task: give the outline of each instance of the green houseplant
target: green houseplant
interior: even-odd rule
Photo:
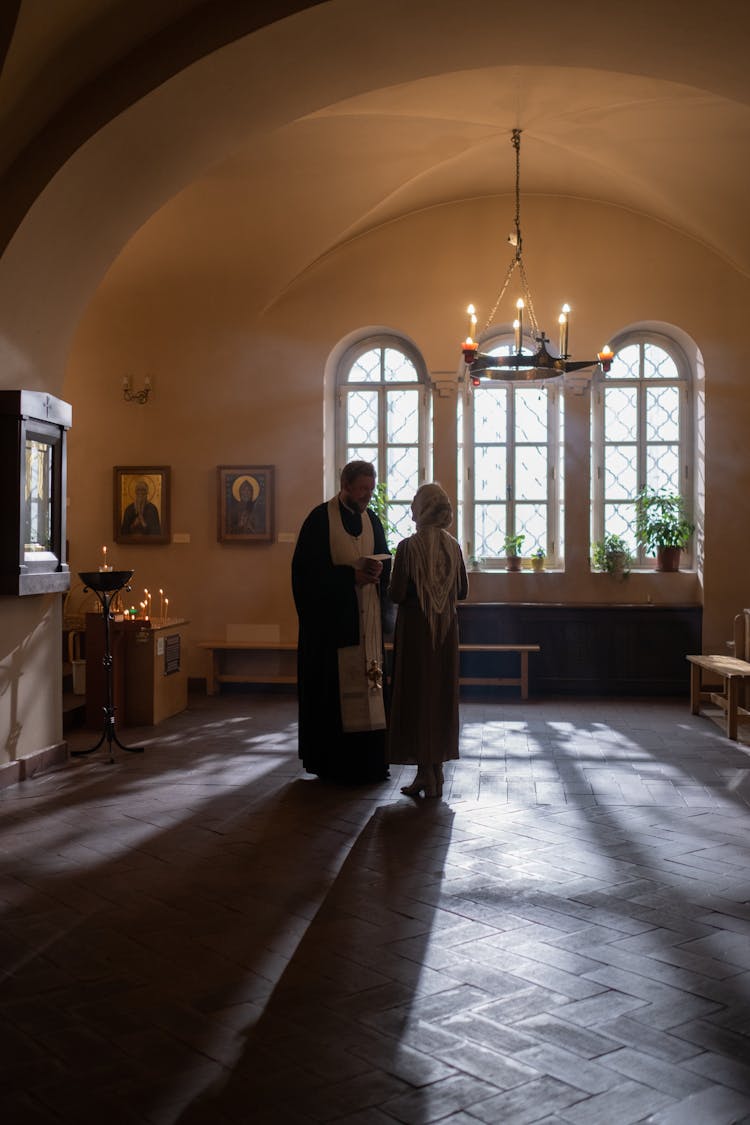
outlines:
[[[544,561],[546,557],[546,551],[544,547],[538,546],[531,554],[531,562],[532,570],[536,572],[540,572],[544,570]]]
[[[395,554],[397,543],[400,537],[398,530],[390,520],[388,514],[388,498],[386,485],[385,481],[379,481],[376,485],[369,507],[378,516],[386,535],[386,539],[389,543],[391,554]]]
[[[611,574],[614,578],[621,579],[626,578],[632,568],[633,558],[626,542],[621,536],[611,533],[606,533],[603,540],[594,543],[592,556],[595,569]]]
[[[508,571],[521,571],[521,563],[520,550],[525,537],[524,533],[517,534],[505,534],[503,542],[503,546],[506,556],[506,566]]]
[[[656,554],[656,570],[674,572],[679,571],[680,553],[686,546],[694,530],[694,524],[688,519],[683,498],[678,494],[644,488],[636,496],[636,538],[649,554]]]

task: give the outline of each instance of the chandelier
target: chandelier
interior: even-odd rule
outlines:
[[[553,356],[546,347],[551,341],[538,327],[523,260],[522,239],[520,220],[520,153],[521,129],[513,129],[511,140],[515,153],[515,231],[507,238],[514,251],[500,292],[485,325],[485,330],[492,321],[516,270],[520,277],[522,296],[516,300],[516,316],[514,322],[514,352],[506,356],[495,356],[480,352],[475,338],[477,319],[475,307],[468,305],[469,333],[462,346],[463,358],[474,386],[479,386],[482,377],[507,381],[543,382],[562,378],[565,374],[591,367],[598,363],[604,372],[609,372],[614,354],[606,344],[595,360],[571,362],[568,351],[570,305],[564,304],[558,319],[559,327],[559,356]],[[533,355],[523,353],[524,318],[526,314],[538,349]]]

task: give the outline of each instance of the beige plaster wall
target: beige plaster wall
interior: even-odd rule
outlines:
[[[406,333],[422,351],[432,375],[444,386],[458,370],[458,348],[469,298],[484,312],[494,300],[509,254],[498,229],[497,200],[425,211],[352,242],[305,274],[268,310],[254,307],[253,271],[262,267],[246,240],[223,248],[220,261],[180,246],[180,270],[166,268],[178,230],[161,212],[134,238],[101,284],[76,332],[63,385],[50,387],[74,405],[70,438],[68,522],[72,573],[97,564],[105,542],[118,565],[135,567],[134,590],[165,588],[175,615],[188,617],[188,673],[201,676],[205,667],[193,641],[221,634],[228,623],[277,623],[285,640],[295,638],[296,624],[288,585],[292,542],[245,546],[220,545],[216,539],[216,466],[231,463],[272,464],[277,468],[276,531],[292,539],[307,510],[326,495],[324,451],[333,439],[323,400],[326,365],[338,342],[362,325],[377,325]],[[702,575],[632,574],[624,587],[588,570],[588,390],[567,392],[566,571],[556,575],[476,575],[471,582],[475,600],[620,601],[696,601],[705,596],[705,648],[722,648],[736,610],[749,602],[743,571],[732,560],[748,549],[747,523],[737,517],[737,501],[748,494],[750,469],[745,452],[750,406],[744,383],[742,325],[749,283],[702,246],[642,217],[605,206],[553,199],[527,202],[527,263],[538,316],[544,325],[552,324],[561,298],[575,309],[570,343],[576,357],[592,356],[605,340],[629,325],[650,321],[677,325],[705,363],[704,537],[701,542]],[[49,746],[60,738],[59,661],[60,598],[2,599],[3,632],[0,752],[5,760]],[[112,466],[170,464],[173,473],[172,530],[190,541],[155,547],[115,547],[112,541]],[[435,459],[442,475],[454,459],[454,398],[435,399]],[[122,401],[121,379],[130,372],[138,385],[148,371],[154,380],[153,399],[144,407]]]
[[[49,595],[0,598],[0,750],[0,766],[40,750],[50,749],[59,744],[61,735],[62,683],[60,673],[60,656],[62,637],[61,595]]]
[[[324,374],[329,357],[341,339],[361,326],[380,325],[404,333],[419,346],[434,377],[444,383],[457,374],[465,304],[472,299],[484,314],[493,304],[510,255],[499,232],[496,199],[426,211],[351,242],[300,278],[280,302],[263,312],[253,307],[254,248],[239,235],[233,248],[223,244],[220,259],[179,246],[180,274],[153,268],[155,243],[168,263],[179,226],[165,213],[152,219],[126,249],[95,295],[74,342],[64,388],[77,420],[70,441],[70,534],[72,571],[94,564],[106,542],[119,565],[135,567],[135,589],[164,587],[177,614],[190,619],[189,641],[223,635],[226,623],[279,623],[283,640],[295,639],[296,623],[289,588],[292,542],[228,547],[216,541],[216,466],[223,464],[273,464],[277,469],[276,532],[292,538],[308,509],[326,495],[323,449],[333,441],[324,401]],[[740,365],[742,312],[748,299],[747,282],[702,247],[636,215],[606,206],[556,199],[532,199],[526,204],[527,264],[538,318],[552,332],[561,299],[575,310],[570,342],[575,356],[586,358],[624,327],[647,321],[675,325],[701,350],[706,366],[706,644],[721,647],[736,609],[748,601],[743,579],[726,556],[726,548],[747,549],[748,530],[733,517],[734,496],[747,494],[749,470],[741,451],[750,416]],[[622,587],[588,570],[589,390],[566,391],[567,456],[566,571],[555,575],[480,575],[472,579],[472,597],[481,600],[695,602],[703,596],[698,575],[633,574]],[[191,540],[162,547],[112,547],[112,467],[125,464],[168,464],[173,474],[172,531]],[[455,457],[455,399],[449,396],[435,401],[435,458],[441,474]],[[148,371],[154,382],[153,400],[143,407],[122,401],[121,378],[129,371],[138,385]],[[191,646],[187,657],[191,676],[203,673],[202,654]]]
[[[132,550],[137,589],[167,587],[174,611],[192,618],[191,637],[212,634],[230,620],[278,621],[289,640],[295,629],[288,584],[289,543],[243,548],[219,547],[215,539],[215,466],[245,459],[278,466],[277,528],[292,535],[309,507],[324,495],[324,452],[332,440],[323,405],[323,372],[335,343],[362,324],[381,324],[411,335],[440,379],[455,370],[467,299],[488,308],[505,269],[508,203],[499,211],[494,201],[424,212],[350,244],[302,277],[270,311],[261,304],[288,277],[289,258],[274,254],[286,238],[277,180],[265,179],[264,144],[288,153],[288,176],[297,176],[300,151],[281,128],[352,95],[445,71],[491,67],[483,80],[498,106],[520,89],[533,106],[533,74],[545,55],[570,73],[598,58],[602,27],[589,3],[566,15],[561,31],[541,46],[532,31],[540,11],[521,13],[517,63],[503,80],[492,36],[475,32],[501,16],[489,1],[469,20],[457,19],[452,3],[405,5],[387,0],[362,37],[359,5],[325,4],[295,21],[287,20],[205,58],[116,117],[59,168],[0,260],[0,386],[47,390],[73,402],[69,524],[73,571],[98,561],[102,542],[111,542],[112,466],[156,459],[174,469],[173,531],[191,536],[190,543]],[[732,614],[749,599],[731,551],[747,551],[746,521],[736,515],[748,491],[746,374],[742,363],[748,282],[698,245],[623,211],[561,200],[524,199],[526,255],[540,318],[549,325],[563,297],[574,305],[573,348],[577,355],[593,354],[605,337],[627,324],[656,319],[681,326],[701,348],[706,366],[705,575],[706,647],[722,645]],[[0,598],[0,761],[43,748],[61,737],[59,696],[61,600]],[[588,402],[585,395],[568,401],[567,573],[544,576],[544,597],[603,601],[613,592],[587,569]],[[681,81],[695,70],[695,36],[687,19],[677,37],[671,12],[651,16],[648,37],[622,25],[605,53],[609,67]],[[246,214],[222,207],[220,180],[197,188],[201,206],[186,214],[182,187],[243,145],[253,190],[261,228],[248,237]],[[741,100],[747,81],[740,47],[734,52],[703,50],[702,88]],[[698,597],[698,578],[633,575],[627,587],[632,600]],[[362,219],[361,201],[345,214],[327,214],[325,231],[309,220],[292,261],[305,262],[350,220]],[[452,401],[448,396],[435,401],[436,463],[441,477],[451,471]],[[154,401],[143,408],[122,403],[119,380],[130,370],[139,382],[147,369],[154,375]],[[475,579],[474,597],[514,597],[511,575]],[[123,252],[89,305],[90,295],[120,248],[141,223],[146,224]],[[384,159],[372,200],[388,199],[389,168]],[[317,171],[321,144],[316,131],[302,136]],[[658,214],[672,194],[658,190],[643,198]],[[475,139],[498,130],[493,115],[476,123]],[[426,118],[413,126],[421,144],[433,144]],[[556,128],[578,127],[568,105]],[[727,212],[724,245],[739,238]],[[26,164],[35,195],[39,168]],[[200,672],[198,654],[190,651],[191,672]],[[704,34],[722,37],[709,18]],[[247,208],[243,179],[236,192]],[[619,128],[616,143],[633,140]],[[174,201],[147,220],[173,194]]]

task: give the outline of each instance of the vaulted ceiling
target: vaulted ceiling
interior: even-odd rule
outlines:
[[[158,207],[185,188],[197,215],[220,196],[233,199],[259,225],[282,218],[287,237],[274,253],[275,285],[279,290],[341,242],[409,213],[474,197],[509,194],[514,187],[510,129],[522,127],[522,194],[552,194],[597,200],[645,214],[705,244],[742,273],[750,277],[750,80],[747,67],[748,9],[744,0],[719,0],[712,5],[656,0],[616,2],[541,0],[522,9],[498,0],[477,0],[469,6],[450,0],[334,0],[318,3],[221,0],[22,0],[2,6],[0,37],[4,58],[0,79],[0,246],[5,246],[56,176],[98,134],[124,120],[131,107],[158,107],[137,117],[141,141],[134,140],[131,196],[145,195],[133,229]],[[152,125],[159,134],[157,162],[145,136]]]

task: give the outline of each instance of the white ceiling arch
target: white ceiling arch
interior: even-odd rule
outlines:
[[[710,9],[695,2],[636,0],[604,6],[592,0],[566,6],[552,0],[513,10],[495,0],[478,0],[469,8],[452,0],[330,0],[312,6],[268,3],[263,10],[287,17],[257,28],[217,46],[206,30],[182,69],[164,47],[165,80],[116,113],[69,155],[59,139],[60,168],[23,203],[26,216],[3,259],[7,272],[5,290],[16,314],[33,289],[35,301],[75,302],[79,309],[119,251],[156,210],[181,199],[195,224],[206,207],[260,223],[283,220],[286,236],[275,248],[273,283],[277,292],[342,242],[424,208],[513,191],[512,127],[522,127],[522,193],[577,196],[641,212],[702,242],[746,276],[750,276],[750,230],[745,203],[750,170],[750,90],[745,49],[746,5],[738,0],[719,0]],[[95,73],[102,98],[124,80],[122,61],[140,44],[169,44],[172,30],[184,48],[185,19],[240,10],[228,0],[149,0],[64,0],[66,18],[42,22],[46,7],[23,0],[0,82],[0,134],[10,151],[30,153],[43,135],[51,168],[59,131],[80,107],[80,94]],[[48,251],[34,271],[31,249],[53,242],[68,269],[57,277]],[[19,289],[17,263],[23,258],[29,292]],[[76,88],[76,69],[65,58],[80,62],[81,87]],[[57,84],[37,81],[47,72],[58,77]],[[78,254],[73,277],[67,263]]]

